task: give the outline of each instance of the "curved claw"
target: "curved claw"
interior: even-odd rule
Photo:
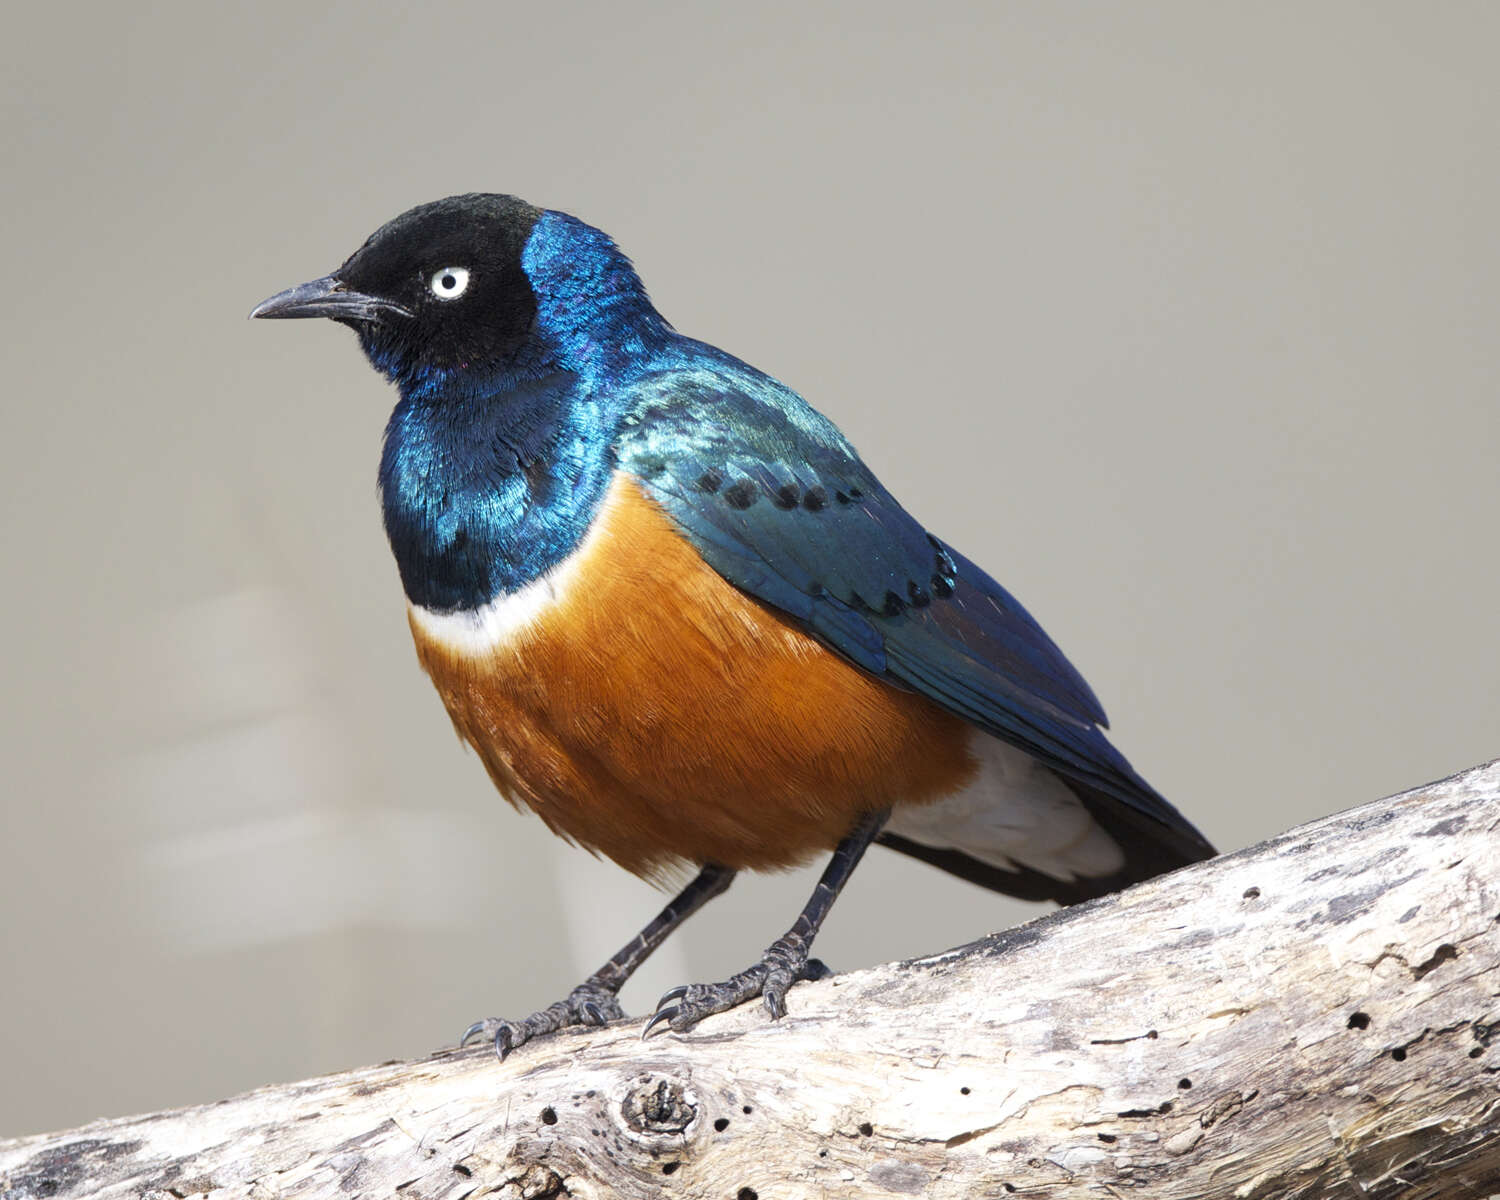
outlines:
[[[675,1006],[658,1009],[646,1023],[641,1034],[641,1040],[645,1040],[656,1026],[669,1022],[678,1015],[680,1010]]]
[[[669,989],[660,996],[657,1006],[658,1009],[684,997],[690,989],[690,985],[678,985]]]
[[[495,1034],[494,1043],[495,1050],[499,1061],[503,1062],[514,1047],[511,1028],[508,1024],[502,1024]]]
[[[469,1026],[460,1039],[458,1044],[459,1048],[463,1048],[467,1046],[470,1041],[483,1032],[487,1023],[484,1019],[475,1022]]]
[[[598,1006],[593,1001],[585,1001],[579,1007],[579,1014],[587,1024],[598,1026],[606,1025],[606,1018]]]

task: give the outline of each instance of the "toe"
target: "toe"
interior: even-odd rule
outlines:
[[[584,1001],[579,1005],[578,1013],[583,1023],[593,1026],[602,1026],[607,1023],[607,1018],[599,1006],[592,1001]]]
[[[595,1026],[602,1026],[614,1020],[623,1019],[626,1015],[620,1005],[617,997],[612,991],[588,985],[584,985],[574,991],[565,1003],[561,1020],[563,1025],[580,1024]]]
[[[494,1035],[493,1043],[498,1059],[503,1062],[511,1051],[526,1040],[517,1028],[509,1022],[502,1022]]]
[[[809,958],[803,967],[799,977],[803,981],[816,981],[828,978],[836,973],[820,959],[816,958]]]

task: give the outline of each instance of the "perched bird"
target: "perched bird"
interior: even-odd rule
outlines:
[[[973,563],[913,519],[870,471],[840,431],[789,388],[719,349],[678,334],[655,309],[631,263],[602,231],[507,195],[466,194],[416,207],[377,230],[337,271],[264,300],[254,318],[327,317],[355,329],[368,360],[399,389],[378,469],[381,500],[419,658],[456,725],[507,800],[534,811],[552,831],[657,882],[691,864],[698,874],[637,937],[563,1000],[523,1020],[476,1021],[462,1040],[487,1036],[501,1053],[563,1026],[622,1018],[618,988],[675,927],[746,869],[789,867],[831,850],[828,866],[797,921],[749,968],[723,983],[672,988],[643,1032],[663,1023],[679,1031],[758,994],[775,1019],[793,982],[823,972],[808,950],[835,898],[871,842],[881,843],[1001,893],[1071,904],[1213,855],[1213,848],[1104,738],[1105,714],[1088,685],[1019,603]]]

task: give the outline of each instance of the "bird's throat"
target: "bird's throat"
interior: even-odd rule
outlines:
[[[576,375],[559,374],[502,388],[452,388],[404,396],[387,426],[379,478],[385,525],[407,597],[416,606],[439,614],[479,609],[503,594],[519,591],[560,562],[580,543],[602,502],[612,468],[610,446],[614,423],[580,393]]]

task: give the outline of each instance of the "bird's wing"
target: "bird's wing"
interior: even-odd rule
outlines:
[[[786,614],[852,663],[915,691],[1066,774],[1115,798],[1194,846],[1208,846],[1197,832],[1137,774],[1102,734],[1106,716],[1088,685],[1023,607],[980,568],[928,532],[885,490],[834,426],[776,382],[733,361],[723,369],[662,372],[635,384],[632,409],[617,443],[620,466],[637,478],[709,564],[728,581]]]

